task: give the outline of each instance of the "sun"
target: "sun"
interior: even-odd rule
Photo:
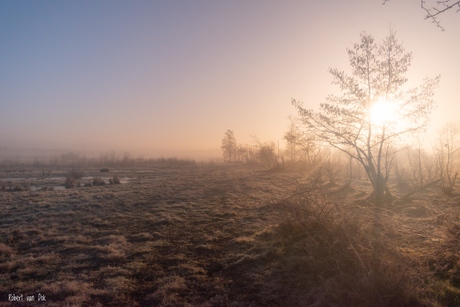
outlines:
[[[369,112],[370,120],[372,124],[379,126],[383,126],[393,119],[395,115],[395,105],[394,103],[383,98],[382,98],[375,101],[372,105]]]

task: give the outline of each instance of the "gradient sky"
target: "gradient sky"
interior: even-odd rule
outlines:
[[[448,120],[457,121],[460,107],[460,34],[460,13],[451,10],[440,17],[445,33],[425,19],[418,0],[408,1],[392,0],[384,6],[380,0],[278,1],[253,0],[210,1],[25,1],[0,1],[0,147],[47,148],[126,152],[134,154],[187,156],[191,152],[219,148],[226,129],[233,129],[238,143],[250,143],[252,134],[264,141],[280,141],[289,124],[288,116],[296,113],[291,104],[291,97],[303,101],[307,107],[314,108],[336,89],[331,83],[332,77],[327,71],[330,66],[350,72],[346,50],[358,41],[362,31],[372,34],[379,41],[387,35],[391,23],[407,50],[413,52],[412,66],[408,75],[410,84],[417,85],[427,76],[441,75],[441,84],[436,93],[437,109],[432,117],[435,128]]]

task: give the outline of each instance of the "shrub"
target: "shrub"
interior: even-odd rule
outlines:
[[[66,180],[64,184],[65,188],[72,188],[73,186],[73,182],[74,184],[75,179],[72,178],[68,176],[67,175]]]
[[[12,191],[29,191],[30,189],[29,185],[25,183],[21,183],[23,184],[15,184],[13,188],[12,187]]]
[[[30,188],[28,184],[26,183],[4,183],[0,183],[2,185],[1,188],[2,191],[14,192],[17,191],[30,191]]]
[[[75,180],[80,179],[83,177],[83,173],[82,171],[75,168],[70,168],[72,169],[68,171],[67,176],[67,177],[71,178]]]
[[[72,167],[71,170],[68,171],[66,176],[66,180],[64,184],[65,187],[67,188],[71,188],[74,186],[74,182],[77,180],[82,178],[83,176],[83,172],[80,170],[75,169],[77,168]]]
[[[297,258],[299,262],[297,267],[304,267],[303,274],[308,274],[313,276],[303,276],[303,280],[308,280],[317,285],[317,297],[313,298],[325,305],[370,306],[406,306],[414,302],[415,295],[409,285],[410,269],[405,258],[384,236],[370,226],[373,220],[373,210],[363,212],[361,220],[355,216],[349,210],[343,208],[344,204],[339,204],[329,201],[322,192],[319,184],[311,183],[298,188],[294,193],[278,204],[277,210],[285,219],[278,225],[278,234],[287,253],[299,253],[303,256]]]
[[[257,152],[257,156],[261,164],[265,167],[271,168],[275,166],[276,159],[277,159],[275,151],[275,145],[272,141],[271,143],[259,144],[259,148]]]
[[[92,186],[101,186],[105,185],[105,181],[100,177],[94,177],[93,180],[92,184],[94,185]]]

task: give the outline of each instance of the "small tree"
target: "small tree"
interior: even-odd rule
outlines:
[[[316,137],[311,129],[304,129],[301,133],[300,139],[298,144],[300,148],[300,152],[302,153],[302,160],[310,165],[310,166],[316,164],[321,158],[321,146],[318,146]]]
[[[296,160],[297,148],[301,141],[302,136],[296,121],[293,117],[289,117],[290,123],[287,133],[286,131],[283,138],[286,140],[287,144],[287,150],[290,155],[290,161],[292,162]]]
[[[439,77],[432,79],[425,79],[421,86],[411,89],[404,89],[407,79],[405,75],[410,65],[412,57],[412,53],[406,53],[403,47],[396,39],[395,32],[391,31],[389,36],[384,39],[381,44],[376,44],[373,37],[365,33],[361,34],[361,40],[351,48],[347,50],[352,71],[351,76],[337,69],[329,69],[333,77],[333,83],[339,86],[343,96],[329,95],[326,103],[321,103],[319,112],[305,109],[302,103],[293,99],[292,101],[307,129],[315,131],[317,138],[347,154],[358,162],[364,169],[373,188],[370,199],[380,202],[386,196],[391,197],[387,182],[394,156],[396,143],[402,135],[419,131],[427,125],[434,103],[432,99],[434,88],[438,85]]]
[[[244,145],[240,145],[240,146],[242,153],[242,158],[245,163],[249,163],[257,161],[256,160],[256,156],[255,147],[251,145],[246,144]]]
[[[269,143],[260,144],[257,153],[258,158],[261,164],[266,167],[271,168],[275,166],[277,162],[277,158],[275,152],[275,143],[271,142],[267,142]]]
[[[275,152],[276,148],[276,146],[274,142],[268,142],[262,143],[256,136],[252,136],[253,140],[256,145],[257,150],[256,151],[256,157],[259,162],[264,166],[271,168],[275,166],[278,163],[277,158],[278,158]]]
[[[225,134],[225,137],[223,138],[221,147],[223,151],[224,161],[228,162],[235,161],[236,156],[237,152],[237,145],[236,140],[234,136],[234,134],[232,130],[227,130]]]
[[[449,123],[439,132],[438,143],[435,147],[435,156],[437,167],[439,171],[441,179],[441,189],[446,194],[451,194],[454,188],[457,179],[459,166],[458,165],[458,156],[460,152],[460,148],[458,142],[459,133],[460,133],[459,127],[451,123]]]
[[[434,162],[433,156],[429,155],[424,149],[424,136],[420,134],[417,134],[413,145],[411,148],[407,148],[406,153],[407,167],[410,174],[411,180],[413,184],[417,187],[422,187],[429,182],[435,180],[437,175],[436,172],[436,166]],[[403,159],[405,157],[400,157]]]

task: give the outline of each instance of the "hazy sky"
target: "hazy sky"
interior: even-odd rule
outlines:
[[[278,1],[255,0],[209,1],[5,1],[0,1],[0,147],[64,148],[74,150],[102,150],[129,151],[134,154],[185,156],[189,151],[219,148],[226,129],[232,129],[239,143],[251,143],[250,135],[256,135],[263,141],[280,141],[289,124],[288,115],[296,115],[290,98],[302,100],[307,107],[315,108],[329,94],[335,91],[328,68],[333,67],[349,71],[346,49],[359,40],[362,31],[372,34],[379,41],[389,33],[390,24],[396,29],[398,38],[413,55],[412,66],[408,75],[410,83],[419,84],[425,76],[433,77],[441,73],[441,84],[435,95],[438,107],[433,116],[433,124],[439,125],[447,120],[458,120],[460,101],[460,14],[453,10],[445,13],[440,19],[446,31],[442,32],[425,19],[419,1],[392,0],[384,6],[380,0]]]

